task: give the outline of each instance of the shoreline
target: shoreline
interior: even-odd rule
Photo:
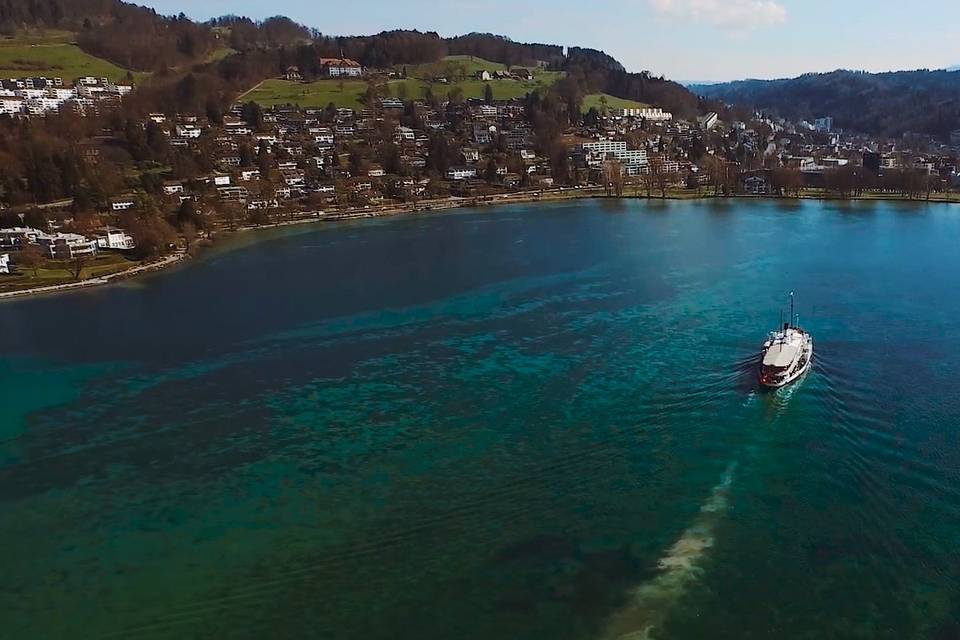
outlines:
[[[327,212],[319,211],[301,212],[291,219],[263,225],[244,225],[231,229],[222,229],[217,232],[227,235],[324,222],[342,222],[419,213],[441,212],[452,209],[496,207],[504,205],[591,199],[612,200],[645,200],[658,201],[742,199],[747,200],[768,200],[778,202],[800,202],[806,200],[815,200],[835,202],[899,202],[917,204],[960,204],[960,199],[912,199],[893,194],[872,193],[845,198],[823,194],[804,194],[794,197],[740,194],[728,195],[715,195],[707,193],[668,192],[666,197],[648,196],[637,193],[632,195],[608,196],[603,187],[588,187],[580,189],[558,189],[469,197],[454,197],[377,207],[371,206]],[[175,253],[159,260],[103,276],[55,285],[50,285],[0,293],[0,302],[98,287],[167,269],[182,262],[191,256],[187,251],[180,249]]]
[[[176,253],[159,260],[135,266],[128,269],[107,275],[54,285],[48,285],[0,293],[0,302],[27,297],[46,295],[102,286],[142,275],[159,271],[181,262],[189,255],[183,251],[177,251]]]

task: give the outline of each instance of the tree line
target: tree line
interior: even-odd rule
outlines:
[[[960,125],[960,72],[920,70],[883,73],[873,73],[840,70],[829,73],[807,74],[796,78],[769,81],[751,80],[696,87],[699,93],[731,103],[744,104],[794,121],[809,120],[819,117],[832,116],[836,127],[867,134],[897,137],[909,132],[926,134],[944,139]]]

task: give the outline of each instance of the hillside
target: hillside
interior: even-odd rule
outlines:
[[[585,96],[581,110],[585,113],[593,107],[599,111],[605,107],[609,109],[629,109],[644,108],[649,106],[647,104],[621,98],[602,93],[600,94],[592,94]]]
[[[387,85],[389,96],[405,98],[421,98],[429,91],[438,96],[445,96],[454,91],[461,91],[463,98],[485,98],[485,86],[490,86],[495,101],[519,98],[537,89],[546,90],[563,76],[562,72],[549,71],[533,68],[534,79],[530,81],[511,80],[507,79],[484,81],[475,78],[476,72],[482,70],[494,71],[504,69],[504,65],[470,56],[448,56],[435,63],[404,66],[408,78],[390,81]],[[318,80],[306,83],[291,82],[281,79],[267,79],[241,98],[254,101],[264,106],[293,105],[309,108],[324,107],[331,103],[338,107],[357,108],[362,107],[362,98],[368,87],[367,82],[362,80],[347,80],[341,83],[336,80]],[[449,79],[443,83],[429,81],[439,75]]]
[[[105,77],[114,82],[124,80],[130,74],[136,82],[141,80],[145,74],[133,73],[108,61],[88,54],[74,44],[74,36],[71,32],[49,31],[41,33],[25,33],[14,36],[0,37],[0,78],[15,78],[40,76],[53,77],[61,77],[68,81],[84,76]]]
[[[804,75],[796,78],[767,81],[753,80],[693,87],[697,93],[730,103],[761,109],[794,120],[832,116],[837,127],[869,134],[899,136],[906,132],[924,133],[944,138],[953,130],[960,128],[960,72],[918,70],[875,74],[840,70],[829,73]]]

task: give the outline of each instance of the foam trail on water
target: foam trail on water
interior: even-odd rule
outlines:
[[[651,639],[657,628],[661,626],[670,608],[698,575],[700,563],[714,543],[714,531],[728,508],[730,491],[736,467],[735,461],[727,467],[719,484],[714,487],[709,497],[702,505],[697,519],[667,551],[657,564],[660,573],[652,580],[637,587],[630,594],[627,604],[612,616],[602,637],[606,640],[634,640]]]

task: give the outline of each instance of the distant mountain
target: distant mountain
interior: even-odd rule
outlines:
[[[897,136],[907,132],[925,133],[945,137],[960,126],[960,75],[945,70],[935,71],[924,70],[893,72],[875,74],[843,70],[828,73],[808,74],[792,79],[766,80],[748,80],[712,85],[698,85],[690,89],[697,94],[730,103],[752,107],[794,120],[833,116],[836,126],[864,133]]]
[[[697,87],[705,87],[723,84],[727,84],[732,81],[722,81],[700,80],[677,80],[676,82],[688,88],[693,89]]]

